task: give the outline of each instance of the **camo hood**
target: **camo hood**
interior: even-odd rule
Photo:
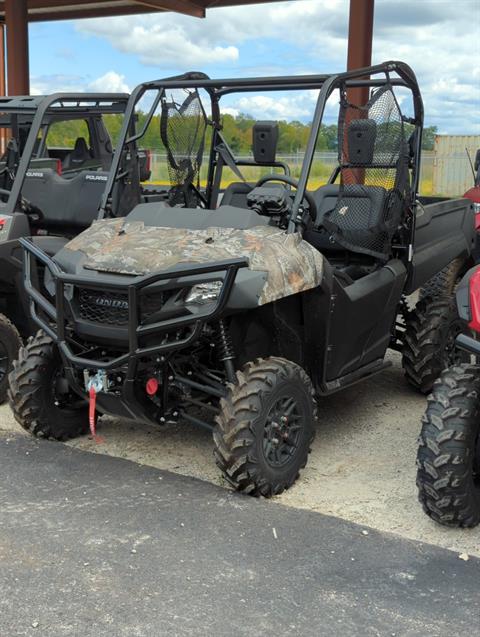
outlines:
[[[248,261],[250,270],[266,273],[266,280],[258,301],[260,305],[316,287],[321,283],[323,267],[322,255],[297,234],[288,234],[274,227],[258,226],[248,229],[239,229],[212,227],[199,230],[145,226],[142,221],[129,222],[122,219],[111,219],[94,222],[91,227],[79,235],[65,246],[69,250],[83,252],[87,257],[82,267],[102,272],[133,275],[143,275],[167,270],[179,264],[204,264],[227,259],[245,257]]]

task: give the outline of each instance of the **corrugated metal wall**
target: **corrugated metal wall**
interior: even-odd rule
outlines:
[[[432,190],[434,194],[449,196],[460,196],[473,185],[473,177],[465,149],[468,149],[473,162],[477,151],[480,147],[480,135],[452,136],[445,136],[437,135],[435,138],[433,172],[433,181]]]

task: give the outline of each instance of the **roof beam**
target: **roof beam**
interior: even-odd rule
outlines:
[[[117,8],[121,8],[121,5],[127,5],[132,3],[128,0],[77,0],[73,3],[72,0],[29,0],[27,2],[29,10],[45,9],[46,10],[53,10],[58,8],[66,10],[73,11],[78,8],[91,8],[95,5],[105,5],[105,7]]]
[[[138,5],[138,7],[127,7],[118,13],[112,12],[112,9],[105,8],[91,9],[80,9],[73,11],[57,11],[54,13],[41,12],[29,13],[29,22],[54,21],[109,17],[118,16],[126,16],[153,13],[152,9],[147,7]],[[0,21],[2,20],[0,11]]]
[[[41,11],[49,12],[62,11],[75,13],[78,10],[104,8],[113,11],[120,11],[125,8],[134,4],[134,0],[78,0],[74,1],[70,0],[27,0],[28,10],[36,12]],[[0,6],[3,10],[3,6],[6,0],[0,0]]]
[[[29,21],[70,19],[94,17],[105,17],[113,15],[128,15],[157,12],[173,11],[200,18],[205,18],[205,7],[199,4],[198,0],[77,0],[73,2],[69,0],[28,0]],[[4,0],[0,0],[0,21],[4,10]]]
[[[133,0],[138,4],[149,7],[154,10],[163,10],[174,11],[199,18],[205,18],[205,8],[198,4],[192,0]]]
[[[60,20],[71,20],[85,18],[92,18],[153,13],[161,13],[167,11],[172,11],[200,18],[205,17],[206,10],[217,7],[247,5],[258,3],[278,2],[282,0],[230,0],[27,0],[28,12],[28,18],[30,22]],[[0,0],[0,23],[4,22],[5,16],[5,0]]]
[[[211,9],[224,7],[235,6],[258,4],[265,4],[275,2],[284,2],[289,0],[228,0],[195,0],[198,4],[207,9]]]
[[[115,0],[111,2],[107,0],[94,1],[90,0],[77,0],[74,5],[71,1],[65,0],[28,0],[29,13],[28,18],[30,22],[60,20],[69,20],[86,18],[107,17],[118,15],[132,15],[150,13],[154,12],[153,8],[128,0]],[[4,21],[4,0],[0,0],[0,22]],[[157,8],[157,12],[161,12],[161,8]]]

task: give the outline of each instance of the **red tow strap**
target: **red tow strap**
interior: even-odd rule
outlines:
[[[104,442],[103,438],[97,435],[96,430],[96,395],[97,395],[95,387],[92,385],[89,390],[89,425],[91,434],[94,440],[98,444]]]

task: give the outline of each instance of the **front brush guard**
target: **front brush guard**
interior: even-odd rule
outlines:
[[[238,270],[248,266],[248,260],[244,258],[225,260],[203,265],[187,266],[178,266],[172,270],[134,277],[127,285],[106,281],[93,283],[90,278],[64,273],[51,258],[28,239],[21,238],[19,243],[23,246],[24,286],[30,300],[30,309],[33,320],[54,340],[63,356],[75,367],[81,368],[111,370],[132,362],[140,357],[151,356],[186,347],[198,338],[203,324],[217,318],[224,309],[230,296]],[[99,284],[103,290],[128,293],[128,352],[109,361],[79,357],[72,352],[65,335],[65,288],[68,285],[98,290]],[[140,325],[138,298],[140,290],[159,281],[171,279],[180,279],[193,276],[197,277],[192,285],[208,282],[209,278],[202,279],[200,275],[210,275],[217,272],[223,274],[223,283],[215,304],[210,305],[204,311],[199,313],[156,322],[148,325]],[[55,306],[32,284],[32,259],[39,260],[50,272],[56,284]],[[141,337],[157,335],[193,324],[193,328],[186,338],[177,341],[146,347],[139,347],[139,341]],[[52,320],[53,324],[46,321],[39,316],[38,307]]]

